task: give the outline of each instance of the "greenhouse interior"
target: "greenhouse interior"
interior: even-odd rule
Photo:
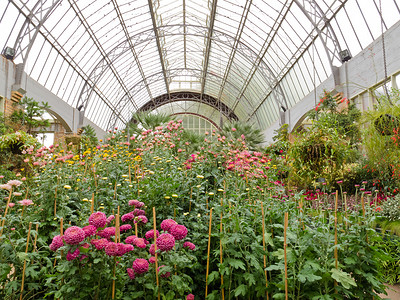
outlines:
[[[181,300],[294,299],[314,300],[345,299],[400,299],[400,1],[392,0],[0,0],[0,300],[55,299],[71,300],[146,299]]]

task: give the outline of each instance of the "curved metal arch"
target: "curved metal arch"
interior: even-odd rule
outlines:
[[[218,100],[215,98],[206,94],[204,94],[193,92],[174,92],[170,94],[170,99],[168,94],[161,95],[155,98],[154,97],[154,101],[149,101],[138,110],[141,111],[150,111],[162,106],[168,103],[180,101],[192,101],[202,103],[207,105],[221,112],[224,116],[230,120],[238,121],[239,120],[237,116],[229,107],[222,103],[219,104],[220,107],[218,107]]]
[[[137,83],[131,88],[132,96],[134,96],[140,91],[146,88],[147,84],[151,84],[158,81],[163,80],[163,76],[164,76],[163,72],[158,72],[147,77],[146,82],[143,80]],[[182,75],[182,71],[189,71],[191,76],[198,78],[202,78],[203,71],[199,69],[178,68],[176,69],[169,69],[169,78],[176,76]],[[122,108],[126,107],[127,103],[130,100],[124,94],[120,99],[115,106],[115,111],[120,113]],[[113,128],[117,122],[118,116],[115,112],[110,117],[107,128]],[[222,76],[218,76],[217,74],[211,73],[206,73],[212,77],[216,77],[222,79]],[[234,89],[239,90],[237,87],[228,81],[226,82]],[[245,96],[246,102],[250,103],[248,99]]]
[[[333,64],[335,58],[340,60],[339,53],[341,50],[340,44],[336,36],[335,32],[330,24],[330,22],[340,9],[345,5],[348,0],[339,0],[341,4],[339,6],[333,13],[333,15],[328,19],[320,7],[315,0],[303,0],[316,8],[313,12],[306,10],[305,6],[302,5],[299,0],[292,0],[299,8],[304,14],[313,26],[317,33],[317,35],[321,40],[328,59],[333,76],[336,76],[337,73]],[[258,110],[262,105],[268,98],[270,94],[274,92],[275,88],[279,85],[281,81],[286,74],[291,68],[286,69],[282,69],[280,74],[278,74],[276,83],[271,86],[271,91],[268,92],[265,97],[257,106],[250,115],[248,119],[250,119]],[[327,44],[329,38],[334,45],[334,48],[332,52]],[[318,21],[316,24],[312,18],[312,14],[318,14]],[[315,38],[314,37],[311,44],[314,43]],[[297,57],[291,57],[293,58],[297,61]],[[323,33],[325,29],[327,32]],[[288,109],[287,105],[285,108]],[[337,81],[335,77],[335,82]],[[308,46],[304,48],[308,48]]]
[[[190,112],[181,112],[177,113],[171,114],[171,116],[182,115],[192,115],[196,116],[200,118],[202,118],[209,122],[220,131],[221,129],[214,121],[207,117],[201,114]]]
[[[42,26],[56,8],[63,0],[38,0],[24,22],[14,44],[15,54],[15,58],[22,56],[22,63],[24,67],[28,58],[29,53],[36,38]],[[25,46],[23,42],[27,36],[29,38]],[[46,3],[51,5],[46,6]]]
[[[219,42],[231,48],[237,44],[237,51],[247,58],[252,64],[256,61],[260,61],[260,67],[267,82],[270,85],[274,84],[277,80],[270,67],[259,56],[253,49],[242,42],[235,43],[235,38],[224,32],[214,29],[213,36],[210,38],[215,42]],[[153,28],[151,28],[135,35],[130,38],[131,43],[125,40],[112,49],[107,55],[110,59],[111,62],[127,52],[130,51],[130,44],[135,47],[143,43],[156,39]],[[82,89],[77,103],[77,107],[84,104],[85,108],[91,96],[91,91],[107,68],[106,60],[102,59],[93,69],[89,76],[90,80],[93,83],[90,85],[86,82]],[[173,31],[177,28],[179,33],[183,35],[184,33],[184,25],[180,24],[170,25],[161,26],[157,28],[160,35],[164,37],[167,36],[177,35],[177,33]],[[188,33],[186,30],[186,36],[190,35],[203,37],[207,34],[208,27],[196,25],[185,25],[186,29],[191,28],[195,33]],[[276,102],[280,104],[281,100]],[[283,91],[282,94],[284,98]]]

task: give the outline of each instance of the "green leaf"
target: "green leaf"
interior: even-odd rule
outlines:
[[[249,273],[245,273],[243,276],[246,280],[248,282],[248,286],[255,285],[256,283],[254,275]]]
[[[300,282],[305,283],[306,281],[311,282],[313,282],[322,279],[322,277],[311,273],[305,273],[307,272],[306,270],[302,270],[298,275],[298,278]]]
[[[277,270],[282,270],[284,269],[284,265],[282,264],[278,265],[271,265],[264,270],[270,271]]]
[[[207,284],[209,284],[213,282],[213,281],[219,277],[219,273],[220,272],[214,271],[210,273],[208,277]]]
[[[338,283],[342,284],[344,288],[349,289],[351,285],[352,286],[356,287],[358,285],[354,282],[356,281],[347,273],[341,270],[334,268],[332,269],[331,270],[331,275],[333,279],[335,279]]]
[[[237,269],[241,268],[239,269],[245,270],[245,266],[243,262],[237,259],[228,258],[227,260],[226,258],[226,262],[231,266],[236,269]]]
[[[246,291],[247,289],[246,285],[242,284],[238,286],[235,290],[235,297],[238,297],[240,295],[244,296],[246,295]]]

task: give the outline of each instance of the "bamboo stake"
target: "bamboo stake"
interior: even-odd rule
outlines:
[[[362,209],[363,213],[363,217],[365,217],[365,206],[364,201],[364,197],[362,194],[361,199]]]
[[[153,225],[154,241],[155,249],[154,247],[155,253],[155,265],[156,277],[156,281],[158,292],[158,300],[160,299],[159,281],[158,272],[158,257],[157,253],[156,236],[156,214],[155,207],[153,207]]]
[[[345,215],[346,221],[345,219],[346,230],[348,226],[347,220],[348,218],[347,205],[347,196],[345,193],[344,197],[345,207]]]
[[[288,280],[287,261],[287,236],[288,218],[288,212],[285,212],[284,219],[284,254],[285,272],[285,300],[288,300]]]
[[[94,209],[94,193],[92,193],[91,204],[91,212],[93,215]]]
[[[221,198],[221,204],[220,202],[221,207],[220,222],[220,236],[222,235],[223,227],[222,219],[223,217],[222,206],[223,208],[223,198]],[[220,263],[222,266],[223,262],[223,255],[222,242],[220,238]],[[224,300],[224,290],[223,285],[224,283],[223,278],[223,274],[221,274],[221,292],[222,300]]]
[[[338,254],[337,245],[338,241],[337,236],[337,215],[338,197],[338,192],[336,189],[335,206],[335,246],[334,250],[335,262],[335,267],[337,270],[338,266]]]
[[[211,232],[212,216],[212,212],[213,208],[211,208],[210,211],[209,231],[208,249],[207,256],[206,276],[206,285],[205,294],[205,298],[207,298],[208,290],[208,282],[209,264],[210,252],[211,236]]]
[[[26,259],[24,259],[24,261],[22,277],[21,289],[20,300],[22,300],[24,287],[25,274],[26,266]],[[25,254],[27,254],[28,250],[29,242],[30,238],[30,234],[31,230],[32,222],[30,222],[29,225],[27,240]]]
[[[135,235],[137,238],[138,234],[138,228],[137,223],[134,223],[135,229]]]
[[[261,204],[262,220],[262,226],[263,244],[263,248],[264,252],[266,251],[265,238],[265,219],[263,206],[263,202],[261,200]],[[265,270],[266,266],[266,257],[265,252],[263,256],[264,264],[264,272],[265,274],[266,288],[268,288],[268,282],[267,275],[267,271]],[[268,290],[266,293],[266,299],[269,300]]]
[[[54,217],[56,217],[57,203],[57,190],[59,183],[59,176],[57,176],[57,184],[55,189],[54,204]]]
[[[11,187],[9,194],[9,197],[8,197],[6,206],[4,214],[3,219],[1,226],[2,226],[0,233],[0,239],[1,239],[3,232],[4,228],[5,220],[8,210],[9,205],[11,198],[13,188]]]
[[[37,251],[36,247],[37,241],[38,231],[39,225],[37,222],[36,227],[36,229],[34,230],[36,230],[34,242],[34,248],[33,252]]]
[[[119,219],[120,207],[118,206],[116,219],[115,224],[115,243],[118,243],[119,241],[120,232],[119,225]],[[113,278],[112,285],[112,299],[115,299],[115,279],[114,280]],[[116,257],[114,257],[114,261],[113,276],[115,278],[116,266]]]
[[[192,197],[193,187],[191,187],[190,197],[189,204],[189,213],[191,211],[191,207]]]

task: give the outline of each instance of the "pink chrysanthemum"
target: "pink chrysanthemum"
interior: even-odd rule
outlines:
[[[149,240],[150,239],[154,239],[154,231],[153,229],[148,231],[145,234],[145,238]],[[159,232],[160,231],[156,230],[156,239],[159,235]]]
[[[132,226],[129,224],[123,224],[125,225],[121,225],[120,228],[120,232],[122,232],[132,229]]]
[[[175,238],[170,234],[168,233],[164,233],[160,235],[156,240],[157,249],[160,249],[160,251],[169,251],[174,248],[175,242]]]
[[[151,256],[149,259],[149,263],[154,264],[156,260],[154,256]]]
[[[149,253],[154,256],[155,254],[155,245],[153,244],[152,243],[149,249]]]
[[[161,229],[164,231],[168,231],[170,228],[172,226],[178,223],[175,220],[171,219],[166,219],[161,222]]]
[[[195,250],[195,245],[193,243],[189,242],[184,242],[183,247],[185,248],[189,248],[191,250]]]
[[[104,228],[104,229],[97,232],[97,235],[104,238],[108,238],[107,239],[111,237],[112,236],[114,236],[116,231],[115,227],[108,227]]]
[[[185,238],[188,232],[187,228],[183,225],[176,224],[176,225],[171,226],[169,230],[169,233],[173,235],[176,240],[181,240]]]
[[[188,294],[186,298],[186,300],[194,300],[195,298],[196,297],[192,294]]]
[[[146,224],[148,221],[147,217],[143,215],[138,215],[140,216],[136,217],[134,223],[142,224]]]
[[[114,215],[109,215],[111,216],[107,217],[106,222],[106,224],[109,224],[113,219],[114,221],[115,217]]]
[[[8,185],[13,186],[20,186],[22,183],[22,181],[16,180],[9,180],[7,183]]]
[[[121,219],[122,223],[123,221],[124,223],[129,221],[133,219],[134,217],[133,213],[132,212],[122,215]]]
[[[141,202],[137,200],[129,200],[128,204],[129,206],[133,206],[137,207],[137,205]]]
[[[77,226],[71,226],[65,231],[64,236],[64,240],[66,244],[73,245],[79,244],[81,242],[85,239],[85,233],[82,228],[81,228]]]
[[[113,242],[109,242],[105,248],[105,253],[109,256],[117,256],[119,253],[119,247],[118,243]]]
[[[159,275],[163,278],[167,278],[170,277],[171,273],[169,272],[164,272],[166,273]],[[158,267],[158,272],[160,272],[160,269],[167,266],[164,265],[162,265]]]
[[[134,246],[130,244],[123,244],[125,249],[125,253],[127,253],[134,250]]]
[[[24,199],[20,201],[17,202],[21,205],[24,206],[34,205],[32,204],[34,204],[32,200],[28,199]]]
[[[87,255],[81,255],[79,259],[81,261],[88,257]]]
[[[138,208],[134,209],[134,211],[132,212],[134,216],[139,216],[143,215],[143,216],[145,215],[145,211],[140,209],[136,209]]]
[[[49,246],[49,248],[53,251],[57,251],[60,247],[64,246],[63,239],[63,237],[59,235],[57,235],[52,239],[52,243]]]
[[[93,225],[88,225],[82,228],[85,233],[85,237],[94,236],[96,234],[97,228]]]
[[[134,241],[135,245],[138,247],[144,249],[142,248],[146,248],[146,244],[144,239],[142,238],[136,238]]]
[[[93,244],[96,248],[97,250],[101,250],[105,248],[108,245],[109,241],[107,239],[103,238],[101,239],[95,239],[91,240],[91,244]]]
[[[133,271],[134,269],[135,274],[141,274],[147,272],[149,267],[149,263],[146,259],[138,258],[133,262],[132,267]]]
[[[131,268],[127,268],[127,272],[129,277],[131,280],[135,279],[135,274],[133,269]]]
[[[125,243],[129,244],[133,244],[135,243],[135,239],[138,238],[134,235],[130,235],[132,236],[128,236],[125,240]]]
[[[79,256],[80,252],[79,248],[77,249],[72,253],[71,252],[71,248],[68,252],[66,258],[69,261],[76,259],[75,258]]]
[[[101,228],[105,226],[107,222],[107,218],[105,214],[102,212],[98,212],[91,214],[91,216],[89,218],[89,224],[92,225],[93,225],[97,228]]]

